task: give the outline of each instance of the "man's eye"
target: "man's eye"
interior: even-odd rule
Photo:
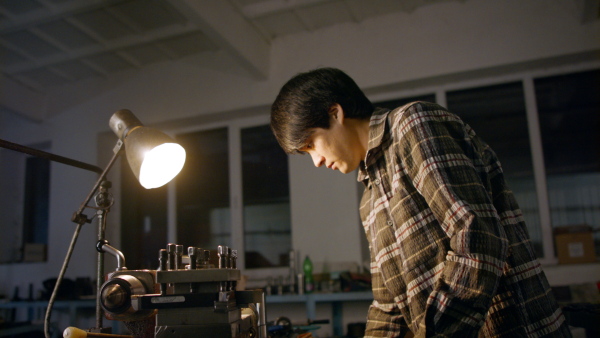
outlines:
[[[314,145],[313,143],[307,143],[298,150],[302,152],[307,152],[313,149]]]

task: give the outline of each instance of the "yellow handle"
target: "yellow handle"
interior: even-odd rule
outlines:
[[[101,333],[88,332],[75,327],[67,327],[63,333],[63,338],[78,338],[95,337],[128,338],[134,338],[130,335],[121,335]]]

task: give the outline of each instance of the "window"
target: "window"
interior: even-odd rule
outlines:
[[[253,268],[283,266],[288,266],[288,259],[291,248],[290,213],[288,166],[287,156],[279,146],[268,125],[255,127],[243,128],[241,132],[243,196],[244,206],[243,215],[245,251],[246,255],[246,268]]]
[[[184,168],[176,180],[177,244],[200,247],[214,251],[218,245],[226,245],[238,251],[238,256],[244,254],[243,260],[238,257],[241,267],[248,269],[287,266],[289,253],[291,249],[291,226],[287,156],[279,147],[268,125],[240,125],[234,121],[226,127],[179,134],[175,137],[187,151],[187,159]],[[237,160],[231,162],[231,154],[240,154],[241,160],[239,167]]]
[[[177,244],[181,244],[185,247],[194,246],[214,251],[218,245],[232,246],[231,235],[229,157],[228,128],[213,129],[177,135],[176,139],[186,150],[186,164],[176,179],[177,227]]]
[[[552,226],[559,226],[584,224],[596,227],[600,224],[600,76],[600,70],[595,70],[564,75],[539,78],[534,81],[541,131]]]
[[[50,168],[50,161],[46,159],[34,157],[28,157],[26,161],[25,191],[24,201],[23,224],[23,233],[24,243],[29,244],[42,244],[46,245],[48,241],[49,192]]]
[[[167,230],[167,186],[154,189],[146,189],[141,186],[127,163],[122,156],[120,165],[122,186],[121,191],[121,245],[120,249],[126,257],[127,267],[131,269],[155,269],[158,263],[159,250],[166,248]]]

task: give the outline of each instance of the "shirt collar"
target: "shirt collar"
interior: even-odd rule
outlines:
[[[376,108],[371,116],[369,126],[369,136],[368,147],[365,158],[359,166],[358,177],[357,181],[362,182],[369,178],[366,169],[370,165],[377,159],[376,154],[380,152],[376,151],[381,145],[383,139],[388,113],[389,115],[390,110],[385,108]]]

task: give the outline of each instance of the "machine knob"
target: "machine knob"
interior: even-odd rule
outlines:
[[[184,249],[183,245],[176,245],[175,248],[175,265],[174,269],[178,270],[179,269],[183,269],[182,258],[184,250]]]
[[[117,283],[113,283],[108,285],[103,289],[101,294],[104,307],[108,312],[117,313],[121,313],[128,309],[130,304],[130,299],[131,293],[129,289],[123,285]]]
[[[174,270],[175,268],[175,260],[176,252],[175,254],[176,249],[176,245],[173,243],[168,243],[167,248],[168,258],[167,269],[170,270]]]
[[[108,313],[117,317],[126,318],[131,318],[137,316],[144,316],[148,315],[149,311],[136,311],[132,305],[132,296],[138,296],[146,294],[147,291],[144,285],[139,279],[134,276],[126,274],[123,274],[110,279],[102,285],[100,292],[100,300],[102,308]]]
[[[229,261],[228,252],[228,247],[223,245],[219,245],[217,248],[217,252],[219,260],[218,265],[218,269],[223,269],[228,268],[228,259]]]
[[[197,262],[198,248],[192,246],[188,247],[189,266],[188,266],[190,270],[195,270],[197,267]]]

